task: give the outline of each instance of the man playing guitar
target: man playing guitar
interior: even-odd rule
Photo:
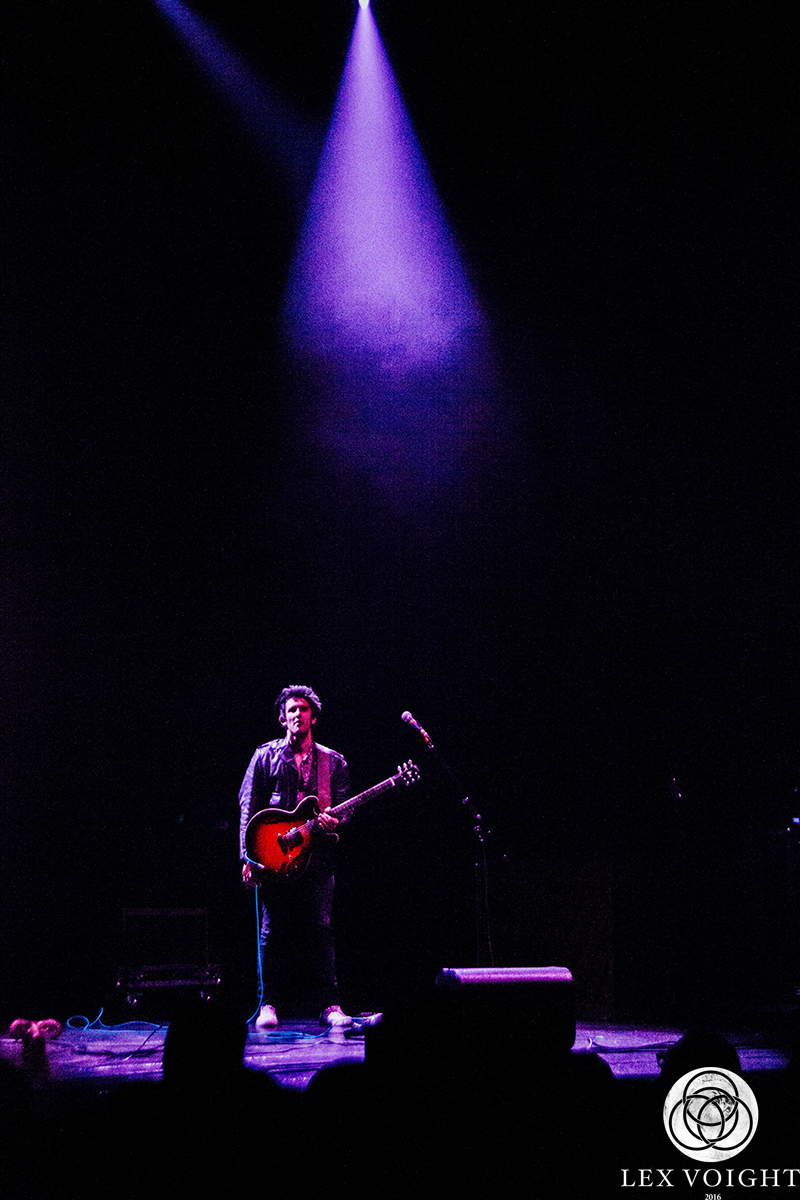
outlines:
[[[313,741],[312,730],[322,709],[318,695],[308,686],[298,685],[284,688],[276,700],[276,714],[286,736],[261,745],[251,759],[240,790],[240,851],[243,883],[258,887],[261,906],[260,950],[262,983],[261,1008],[254,1026],[262,1032],[278,1025],[277,1008],[288,959],[302,950],[306,954],[314,977],[321,1023],[340,1029],[353,1023],[340,1008],[331,922],[334,882],[331,852],[338,819],[324,811],[350,798],[350,783],[348,765],[341,755]],[[287,885],[270,880],[267,872],[248,856],[244,837],[252,816],[271,807],[293,813],[306,796],[318,796],[319,815],[315,822],[315,852],[301,876]]]

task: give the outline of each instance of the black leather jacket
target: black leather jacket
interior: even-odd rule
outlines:
[[[292,812],[298,807],[300,779],[287,738],[267,742],[256,750],[247,769],[239,792],[240,814],[240,856],[243,861],[245,854],[244,841],[246,828],[251,817],[265,808],[275,807]],[[351,797],[349,769],[343,756],[315,742],[313,760],[309,780],[303,791],[304,795],[317,795],[317,749],[327,750],[330,756],[330,778],[331,808]]]

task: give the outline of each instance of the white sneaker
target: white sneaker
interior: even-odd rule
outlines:
[[[373,1012],[371,1013],[362,1013],[355,1017],[354,1021],[359,1028],[367,1026],[372,1027],[377,1025],[383,1021],[383,1013],[379,1012]]]
[[[320,1016],[320,1023],[335,1029],[340,1029],[352,1026],[352,1018],[343,1012],[340,1005],[334,1005],[325,1009]]]
[[[278,1020],[275,1008],[271,1005],[266,1004],[261,1006],[259,1014],[255,1022],[255,1030],[259,1032],[265,1032],[278,1026]]]

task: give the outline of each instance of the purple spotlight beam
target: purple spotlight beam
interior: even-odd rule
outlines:
[[[267,85],[261,76],[229,46],[211,24],[202,21],[180,0],[154,0],[155,4],[224,100],[232,107],[264,157],[275,161],[298,202],[305,202],[319,149],[319,139]]]
[[[330,356],[362,357],[389,379],[424,367],[438,369],[462,357],[465,343],[482,333],[483,317],[471,292],[367,2],[361,2],[335,108],[320,163],[289,284],[286,307],[286,329],[296,349],[330,360]]]

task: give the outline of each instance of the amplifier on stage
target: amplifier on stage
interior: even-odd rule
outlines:
[[[139,1011],[143,1006],[161,1016],[168,1012],[182,998],[194,996],[209,1000],[220,982],[218,965],[209,962],[208,911],[202,908],[127,908],[122,911],[123,962],[117,976],[117,994],[129,1008]]]

